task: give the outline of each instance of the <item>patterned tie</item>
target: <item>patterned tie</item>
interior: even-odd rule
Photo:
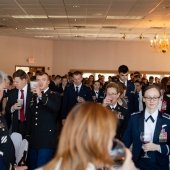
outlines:
[[[21,95],[20,99],[23,99],[23,104],[21,109],[20,110],[20,121],[23,122],[25,121],[24,108],[24,90],[19,90],[21,91]]]

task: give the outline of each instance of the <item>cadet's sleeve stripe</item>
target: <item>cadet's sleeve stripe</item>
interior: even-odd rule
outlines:
[[[130,115],[132,116],[140,113],[142,112],[135,112]]]
[[[168,117],[164,115],[161,116],[163,117],[170,120],[170,117]]]
[[[167,156],[169,153],[169,147],[166,143],[167,151]]]

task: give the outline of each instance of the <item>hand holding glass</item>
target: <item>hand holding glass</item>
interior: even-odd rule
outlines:
[[[140,139],[144,145],[145,144],[146,144],[152,141],[152,133],[150,132],[141,132],[140,135]],[[147,152],[145,152],[144,156],[141,158],[150,158],[147,154]]]
[[[23,103],[23,99],[18,99],[17,102],[20,107],[22,107]]]

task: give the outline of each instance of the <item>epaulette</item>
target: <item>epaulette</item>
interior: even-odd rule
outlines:
[[[170,120],[170,115],[165,113],[164,114],[163,112],[162,117],[166,118]]]
[[[135,112],[131,114],[131,116],[136,115],[142,112]]]
[[[52,91],[51,90],[50,94],[56,94],[56,92]]]

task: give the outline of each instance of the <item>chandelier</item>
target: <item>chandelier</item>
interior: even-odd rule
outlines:
[[[162,37],[162,38],[159,39],[157,33],[151,41],[150,39],[150,46],[156,48],[154,49],[158,49],[162,51],[160,52],[166,53],[169,48],[169,41],[165,32],[164,33]]]

